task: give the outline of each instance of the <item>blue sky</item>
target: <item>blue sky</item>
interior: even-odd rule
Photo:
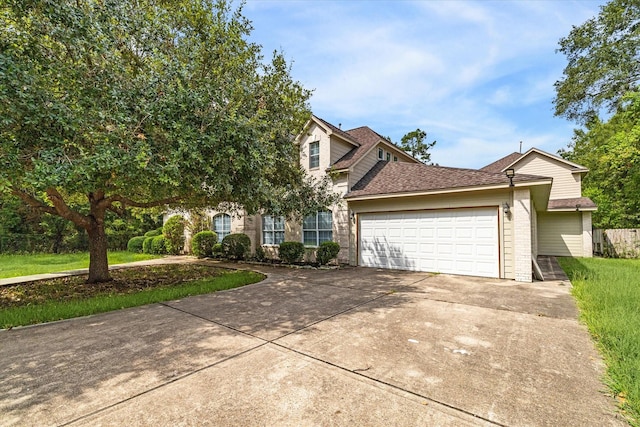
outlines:
[[[314,114],[346,130],[365,125],[396,142],[407,132],[420,128],[428,133],[429,141],[438,141],[432,152],[432,161],[444,166],[479,168],[519,149],[519,141],[523,142],[523,152],[534,146],[554,154],[570,142],[575,124],[553,116],[554,82],[559,79],[566,64],[565,56],[556,52],[559,38],[567,35],[571,28],[598,14],[599,8],[605,1],[588,0],[488,1],[405,1],[345,0],[341,1],[247,0],[243,13],[254,25],[251,40],[261,45],[266,56],[279,49],[292,64],[292,76],[314,92],[310,102]]]

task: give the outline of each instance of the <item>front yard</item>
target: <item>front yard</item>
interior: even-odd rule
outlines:
[[[631,418],[631,425],[640,426],[640,260],[635,259],[569,258],[562,258],[558,261],[573,283],[573,294],[576,298],[581,314],[581,320],[587,325],[603,356],[607,367],[607,383],[616,397],[623,412]]]
[[[79,252],[77,253],[53,254],[42,253],[40,254],[0,254],[0,279],[7,278],[46,273],[51,273],[77,269],[88,268],[89,264],[89,252]],[[161,257],[158,255],[154,255],[121,251],[110,251],[108,254],[108,260],[110,265],[146,260]]]

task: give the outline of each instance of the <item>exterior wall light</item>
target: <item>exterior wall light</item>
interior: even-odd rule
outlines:
[[[355,223],[355,214],[352,210],[350,213],[350,218],[353,223]]]
[[[513,179],[515,175],[515,171],[513,168],[509,168],[505,170],[505,174],[508,179],[509,177],[510,183],[510,187],[512,187],[514,186]]]
[[[508,203],[506,201],[503,205],[503,209],[504,213],[508,215],[509,213],[510,215],[510,207]]]

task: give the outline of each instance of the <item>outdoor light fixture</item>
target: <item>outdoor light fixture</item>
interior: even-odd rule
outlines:
[[[508,215],[509,213],[510,215],[510,207],[508,203],[506,201],[503,205],[503,209],[504,213]]]
[[[355,223],[355,214],[352,210],[350,213],[350,217],[351,221]]]
[[[505,174],[510,181],[510,186],[512,187],[514,186],[513,179],[515,175],[515,171],[513,168],[509,168],[505,170]]]
[[[576,211],[580,211],[581,204],[580,206],[580,204],[576,204]]]

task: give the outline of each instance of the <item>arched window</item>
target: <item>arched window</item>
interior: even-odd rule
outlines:
[[[303,223],[303,243],[307,246],[318,246],[320,243],[333,240],[332,231],[332,211],[318,211],[316,214],[305,217]]]
[[[268,245],[278,245],[284,241],[284,234],[285,222],[284,217],[278,216],[264,215],[262,218],[263,244]]]
[[[220,241],[226,236],[231,233],[231,219],[230,215],[222,213],[217,215],[213,217],[213,231],[218,235],[218,241]]]

